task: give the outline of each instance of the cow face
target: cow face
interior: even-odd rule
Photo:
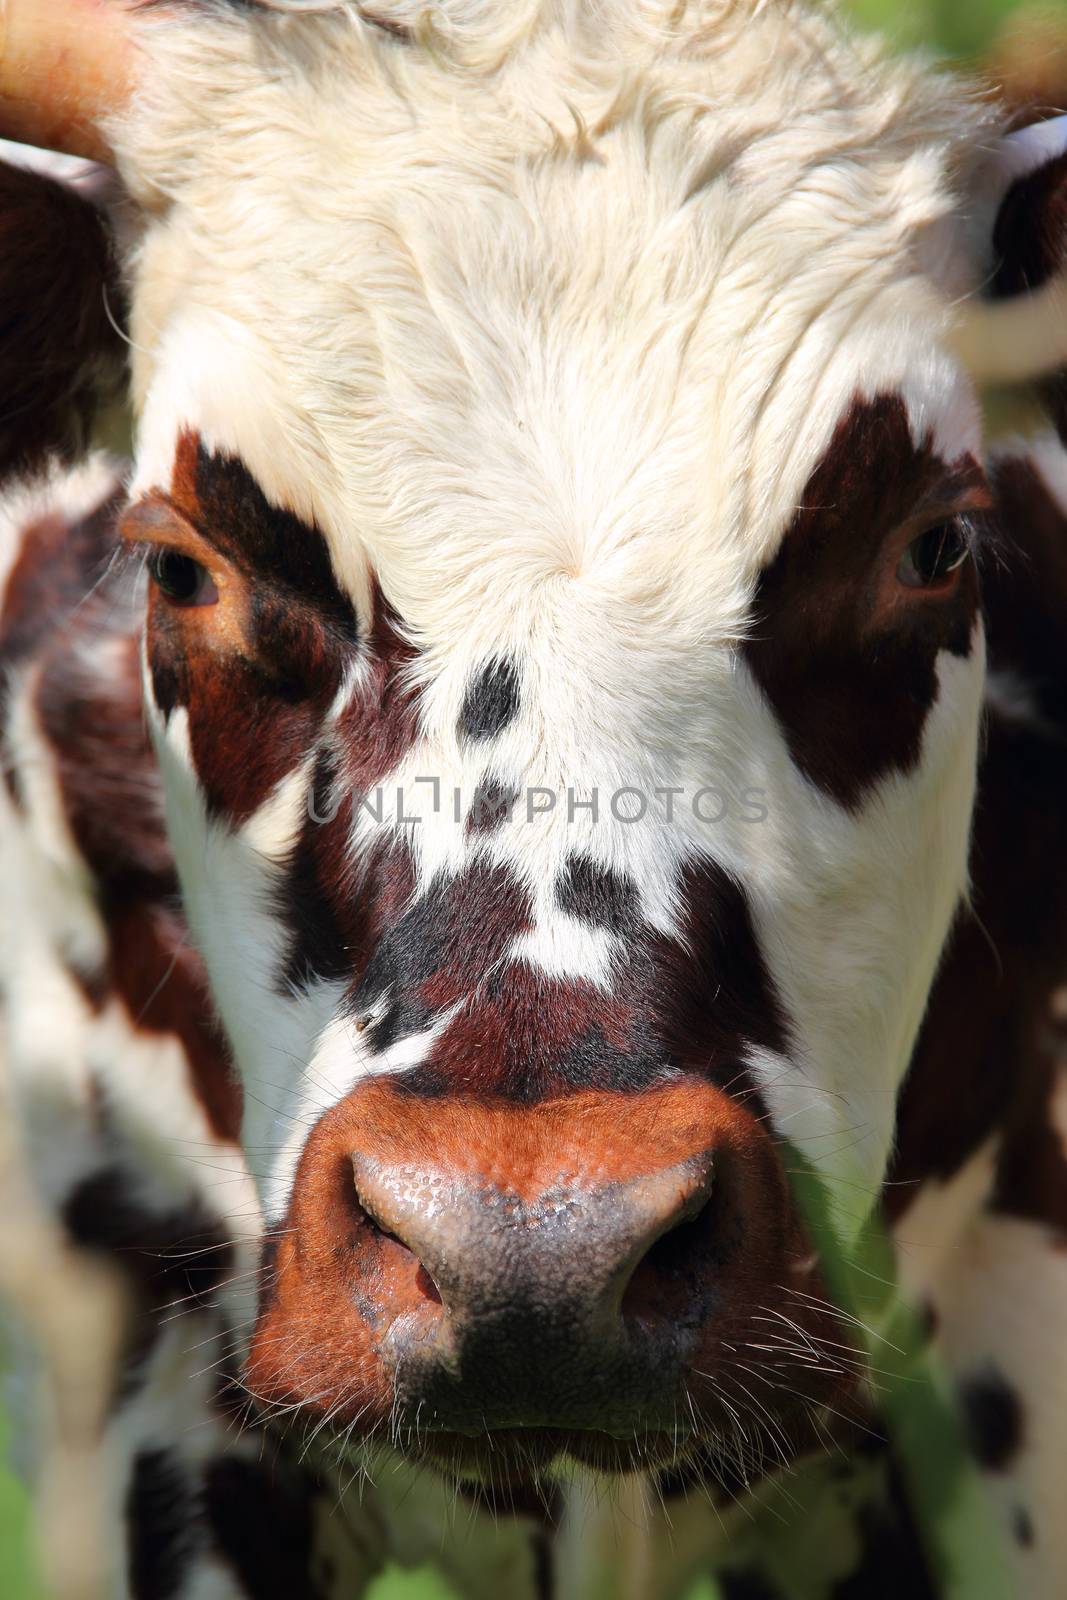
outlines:
[[[142,427],[124,538],[148,554],[145,689],[184,894],[245,1089],[245,1141],[273,1237],[249,1365],[254,1391],[363,1433],[387,1422],[403,1446],[474,1472],[491,1446],[498,1473],[564,1452],[612,1466],[724,1443],[760,1405],[784,1439],[841,1383],[841,1365],[767,1378],[799,1342],[840,1339],[789,1184],[793,1149],[824,1179],[838,1236],[846,1241],[874,1204],[891,1142],[895,1099],[964,877],[983,667],[976,561],[984,494],[976,400],[947,348],[952,170],[977,113],[909,70],[860,65],[821,21],[805,32],[776,13],[722,20],[686,42],[622,15],[606,33],[547,24],[508,50],[458,37],[444,56],[352,18],[142,20],[151,87],[125,132],[128,179],[150,216],[136,262],[133,332]]]

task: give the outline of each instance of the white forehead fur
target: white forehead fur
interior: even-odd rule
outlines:
[[[139,482],[166,480],[178,424],[240,454],[271,496],[323,525],[340,574],[359,597],[372,568],[432,659],[486,627],[497,647],[529,626],[531,601],[577,576],[625,616],[635,603],[688,644],[730,638],[740,621],[752,573],[767,557],[854,392],[903,391],[917,436],[930,429],[948,456],[977,442],[973,400],[939,341],[948,323],[948,294],[925,274],[957,203],[950,189],[986,117],[957,85],[850,39],[831,15],[774,3],[456,4],[419,9],[419,43],[401,44],[345,8],[325,17],[230,9],[150,12],[137,19],[150,60],[142,96],[120,136],[129,183],[152,215],[134,272],[137,390],[146,403]],[[386,22],[411,22],[418,8],[391,3],[374,9]]]

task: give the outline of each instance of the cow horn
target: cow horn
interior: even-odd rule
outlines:
[[[101,124],[122,107],[132,88],[134,47],[129,35],[127,0],[0,0],[0,136],[96,160],[110,161],[111,151]]]

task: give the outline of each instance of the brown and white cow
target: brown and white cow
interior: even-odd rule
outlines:
[[[1067,1202],[1060,1061],[1065,909],[1057,808],[1063,782],[1066,473],[1059,379],[1023,396],[1022,381],[1067,365],[1062,251],[1067,135],[1057,122],[1004,138],[996,109],[956,80],[852,38],[832,14],[775,0],[439,0],[439,4],[73,0],[42,10],[9,4],[2,102],[8,133],[114,162],[117,184],[8,169],[0,180],[5,394],[0,449],[10,488],[3,612],[6,1051],[28,1165],[73,1246],[111,1254],[127,1287],[128,1345],[100,1434],[99,1518],[113,1530],[103,1591],[142,1600],[358,1594],[384,1560],[438,1556],[462,1594],[667,1596],[714,1569],[725,1594],[979,1593],[914,1532],[942,1515],[879,1442],[877,1362],[835,1276],[882,1213],[896,1222],[898,1269],[956,1386],[1010,1571],[987,1592],[1058,1596],[1067,1580],[1061,1453]],[[126,381],[137,429],[128,473],[85,451]],[[803,1457],[819,1457],[811,1505],[769,1532],[756,1514]],[[506,1531],[468,1541],[455,1483]]]

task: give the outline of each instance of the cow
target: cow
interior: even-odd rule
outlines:
[[[854,35],[830,9],[782,0],[380,0],[54,0],[47,10],[8,0],[0,132],[113,168],[2,169],[4,781],[4,1050],[25,1183],[48,1219],[56,1272],[91,1262],[116,1303],[115,1368],[90,1430],[98,1593],[144,1600],[357,1597],[389,1563],[434,1560],[460,1595],[669,1598],[704,1577],[729,1596],[1062,1595],[1067,1574],[1062,1498],[1067,877],[1062,862],[1067,403],[1063,267],[1067,133],[1058,121],[1019,130],[964,81]],[[108,454],[127,404],[135,425],[128,463]]]

